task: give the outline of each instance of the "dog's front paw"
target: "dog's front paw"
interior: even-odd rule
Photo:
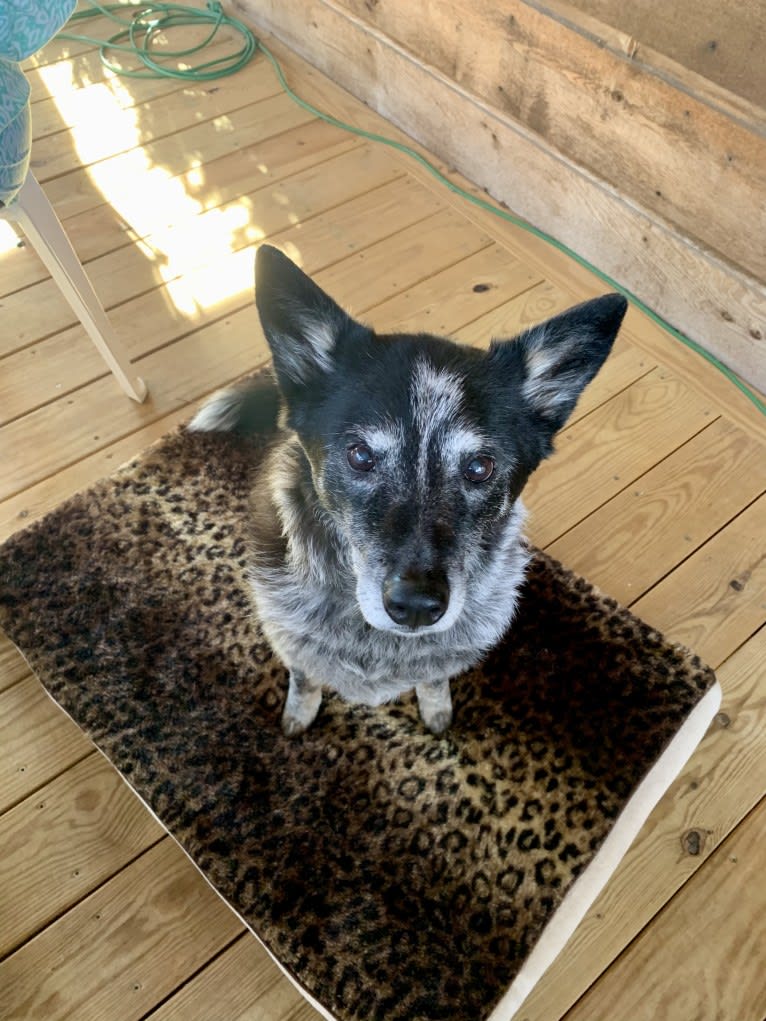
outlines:
[[[423,717],[425,725],[429,731],[435,735],[439,736],[445,733],[451,725],[452,719],[452,711],[438,711],[428,718]]]
[[[427,729],[435,735],[441,735],[448,729],[452,721],[452,706],[449,681],[441,681],[418,685],[416,691],[421,717]]]
[[[283,732],[287,737],[294,737],[300,735],[312,724],[318,713],[321,703],[322,693],[321,686],[314,684],[300,672],[293,669],[290,674],[288,692],[281,723]]]
[[[282,716],[281,725],[284,735],[290,738],[297,737],[308,729],[312,721],[310,719],[308,722],[290,714],[285,711]]]

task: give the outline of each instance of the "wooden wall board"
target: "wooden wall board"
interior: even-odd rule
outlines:
[[[766,281],[766,257],[748,250],[766,223],[762,199],[766,186],[766,138],[656,75],[623,53],[618,54],[551,15],[545,6],[514,0],[500,6],[492,0],[448,0],[420,9],[402,0],[368,6],[364,0],[325,0],[331,8],[349,13],[345,21],[336,20],[339,47],[354,46],[351,36],[366,29],[402,48],[417,64],[438,70],[451,82],[526,126],[563,156],[593,172],[612,187],[760,279]],[[368,59],[359,72],[370,74],[374,61]],[[727,194],[725,203],[715,197],[721,188]],[[743,217],[756,217],[744,230]],[[387,90],[393,103],[395,86]],[[260,4],[254,6],[253,17],[260,13]]]
[[[260,25],[272,31],[414,137],[458,167],[473,180],[513,206],[522,216],[578,250],[752,381],[766,388],[759,343],[766,335],[766,289],[751,269],[738,269],[732,261],[682,231],[664,216],[646,207],[548,143],[528,127],[464,88],[433,66],[425,66],[395,42],[331,0],[308,0],[299,13],[272,0],[256,5],[240,0],[240,7]],[[761,205],[753,205],[754,222],[762,215]]]
[[[636,42],[638,56],[647,47],[663,53],[677,64],[766,109],[766,68],[761,49],[766,33],[766,8],[757,0],[741,0],[735,5],[722,5],[713,0],[695,0],[694,4],[669,5],[656,0],[644,0],[641,4],[627,5],[617,0],[570,0],[571,6],[608,24],[631,36]]]

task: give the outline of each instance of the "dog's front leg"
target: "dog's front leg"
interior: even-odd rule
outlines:
[[[307,729],[315,719],[320,707],[322,695],[321,685],[314,682],[299,670],[291,669],[289,676],[289,684],[287,697],[282,717],[282,730],[286,736],[291,737],[298,735]]]
[[[432,733],[439,735],[445,732],[451,724],[452,718],[452,706],[450,686],[448,679],[434,682],[424,683],[416,686],[416,691],[421,717],[425,725]]]

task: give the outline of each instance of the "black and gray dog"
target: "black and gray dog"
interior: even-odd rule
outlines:
[[[315,720],[325,685],[347,700],[376,706],[415,688],[423,722],[433,733],[443,733],[452,720],[450,679],[476,663],[510,626],[528,557],[522,535],[524,512],[519,496],[530,474],[552,450],[553,437],[569,418],[581,392],[606,359],[626,311],[626,300],[615,293],[581,304],[512,340],[495,340],[485,352],[426,334],[380,335],[350,317],[285,255],[264,244],[256,261],[256,303],[274,361],[275,381],[239,384],[212,397],[189,425],[193,430],[272,431],[274,438],[258,472],[253,503],[253,553],[250,578],[259,620],[271,645],[291,672],[282,723],[286,735],[299,734]]]

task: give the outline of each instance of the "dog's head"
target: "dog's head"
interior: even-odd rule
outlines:
[[[456,622],[470,593],[508,542],[518,542],[518,498],[531,472],[552,450],[553,437],[570,416],[579,396],[608,355],[626,309],[626,300],[615,293],[583,304],[511,340],[494,341],[486,352],[427,335],[379,335],[350,317],[288,258],[270,246],[260,247],[256,268],[256,301],[285,405],[286,423],[296,433],[308,459],[318,498],[344,538],[356,578],[358,603],[365,618],[375,628],[409,634],[446,630]]]

